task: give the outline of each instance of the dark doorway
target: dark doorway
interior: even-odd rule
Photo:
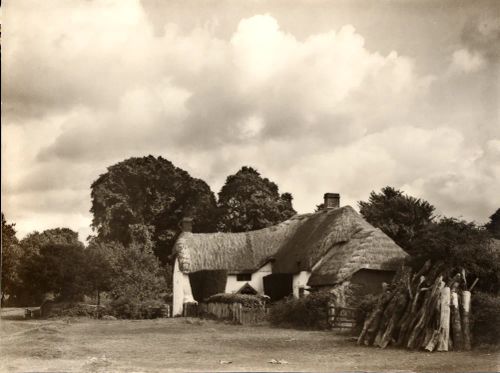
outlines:
[[[292,274],[271,274],[263,278],[264,290],[265,294],[270,297],[271,301],[276,301],[281,299],[289,295],[293,292],[292,288],[293,276]]]

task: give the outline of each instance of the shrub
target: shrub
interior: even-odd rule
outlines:
[[[165,305],[164,302],[157,300],[145,300],[143,301],[124,296],[114,300],[110,303],[105,313],[109,314],[122,319],[150,319],[162,317],[162,309]]]
[[[225,290],[227,279],[227,270],[203,270],[195,272],[189,274],[190,285],[191,285],[193,296],[196,301],[200,302],[215,294],[223,293]]]
[[[269,318],[271,323],[275,325],[289,326],[302,328],[319,329],[326,329],[328,326],[328,303],[334,300],[332,294],[326,291],[317,291],[303,298],[298,298],[289,297],[275,303],[270,310]]]
[[[264,296],[258,295],[242,294],[224,293],[220,293],[211,296],[205,300],[208,302],[221,303],[226,303],[230,304],[235,303],[239,303],[243,305],[243,307],[250,308],[259,308],[264,305],[267,298]]]
[[[499,344],[500,328],[500,296],[496,295],[479,292],[475,292],[471,298],[471,326],[474,344],[476,345],[485,344]]]
[[[87,317],[92,318],[96,316],[97,309],[95,306],[82,303],[66,302],[60,302],[46,301],[42,306],[42,316],[51,318],[54,317]]]

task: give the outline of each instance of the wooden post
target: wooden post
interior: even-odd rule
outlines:
[[[439,337],[437,351],[448,351],[449,339],[450,317],[450,287],[444,287],[441,291],[441,297],[440,320]]]
[[[461,306],[462,314],[462,328],[464,340],[464,350],[471,350],[470,322],[469,322],[471,294],[470,291],[462,291],[462,302]]]
[[[451,295],[451,322],[453,341],[453,345],[455,350],[459,350],[463,349],[463,338],[461,325],[461,321],[459,309],[459,304],[458,295],[456,291],[456,287],[455,285]]]

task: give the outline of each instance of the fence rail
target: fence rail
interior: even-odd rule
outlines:
[[[328,309],[328,321],[330,328],[334,329],[345,330],[350,330],[355,327],[356,323],[356,315],[358,311],[356,308],[340,307],[335,307],[334,305],[330,305]]]

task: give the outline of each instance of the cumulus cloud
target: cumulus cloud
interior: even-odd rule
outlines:
[[[462,71],[467,73],[474,72],[480,69],[485,65],[485,61],[481,54],[477,53],[472,53],[465,49],[461,49],[454,52],[452,57],[451,70]]]
[[[161,155],[209,183],[216,193],[228,175],[243,165],[252,165],[295,196],[295,206],[300,212],[312,211],[325,191],[341,192],[344,202],[354,205],[360,199],[366,199],[369,192],[387,185],[398,186],[435,204],[441,212],[483,221],[500,202],[493,186],[500,184],[498,161],[499,125],[494,93],[499,83],[491,80],[491,59],[479,37],[454,48],[447,69],[423,73],[418,58],[393,51],[383,53],[368,47],[367,39],[350,23],[300,37],[282,28],[278,16],[264,13],[237,19],[226,38],[217,34],[218,20],[184,29],[175,21],[154,27],[138,0],[111,0],[95,2],[61,1],[36,3],[20,1],[9,7],[4,36],[4,115],[6,124],[2,144],[4,175],[2,187],[4,207],[22,232],[65,224],[88,234],[91,182],[110,165],[131,156]]]

